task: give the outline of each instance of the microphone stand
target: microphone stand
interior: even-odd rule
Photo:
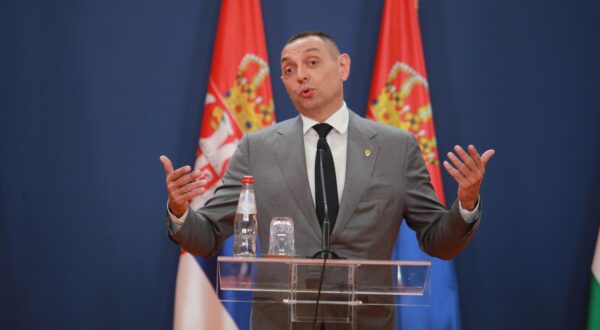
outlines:
[[[330,222],[328,212],[327,199],[323,166],[323,155],[324,149],[320,147],[319,152],[321,187],[323,198],[324,214],[322,228],[322,249],[315,254],[312,258],[319,258],[323,259],[322,269],[321,270],[315,306],[314,315],[312,326],[313,330],[316,330],[319,304],[327,259],[339,259],[338,255],[330,249]]]
[[[324,149],[320,147],[319,152],[320,168],[321,188],[323,196],[324,214],[323,222],[322,227],[322,249],[315,254],[314,254],[312,258],[331,259],[339,259],[339,256],[335,252],[330,249],[330,228],[331,224],[329,219],[327,199],[325,184],[324,172],[323,167],[323,155]]]

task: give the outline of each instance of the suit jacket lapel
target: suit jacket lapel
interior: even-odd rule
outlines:
[[[278,135],[274,143],[276,155],[285,182],[299,209],[302,213],[308,224],[319,238],[321,235],[321,228],[317,217],[308,182],[306,163],[304,148],[304,139],[302,129],[302,119],[298,116],[296,120],[290,121],[290,125],[282,126],[277,132]],[[292,219],[295,221],[300,221],[300,219]]]
[[[374,138],[377,132],[371,128],[361,123],[362,118],[350,111],[350,115],[348,127],[346,174],[345,182],[339,211],[333,231],[330,238],[332,242],[337,238],[349,222],[358,205],[363,193],[368,185],[378,152],[379,146],[375,144]]]

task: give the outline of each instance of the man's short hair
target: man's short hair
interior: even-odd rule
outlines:
[[[297,40],[302,39],[313,36],[317,37],[324,41],[326,45],[331,49],[333,56],[339,56],[340,52],[337,44],[330,35],[320,31],[305,31],[294,35],[289,38],[284,46],[284,47],[292,43]]]

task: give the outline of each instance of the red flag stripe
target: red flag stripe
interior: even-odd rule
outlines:
[[[406,0],[394,1],[386,0],[384,7],[377,52],[373,74],[367,117],[377,121],[401,128],[413,133],[419,144],[430,175],[432,184],[441,202],[445,203],[443,188],[432,115],[423,53],[421,45],[421,38],[415,4],[415,0]]]

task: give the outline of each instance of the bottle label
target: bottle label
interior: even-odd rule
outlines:
[[[255,197],[253,191],[249,190],[245,190],[243,189],[240,194],[240,196],[237,208],[237,213],[242,214],[253,214],[257,212],[256,208]]]
[[[237,213],[244,214],[255,214],[257,211],[255,206],[253,205],[244,205],[240,204],[237,208]]]

